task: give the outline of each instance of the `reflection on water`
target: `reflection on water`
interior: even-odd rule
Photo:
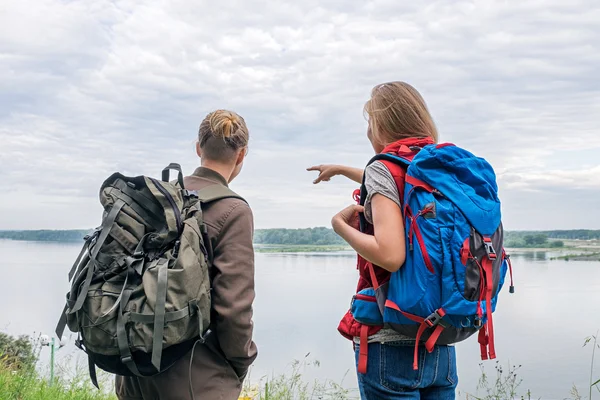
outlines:
[[[514,251],[510,252],[510,256],[511,256],[513,260],[517,257],[525,261],[545,261],[558,256],[561,254],[558,252],[554,252],[542,251],[538,250],[526,251],[521,250],[519,251]]]
[[[524,380],[523,389],[531,389],[534,398],[561,399],[568,397],[573,383],[584,389],[589,375],[590,348],[582,348],[583,340],[600,327],[600,263],[591,262],[550,260],[561,252],[521,251],[511,253],[517,293],[510,295],[506,289],[500,294],[500,302],[495,318],[497,352],[501,363],[523,364],[519,374]],[[348,387],[356,385],[353,356],[351,343],[340,336],[336,329],[340,318],[348,308],[356,283],[355,256],[347,251],[333,254],[256,254],[255,337],[259,347],[259,357],[251,373],[252,380],[282,372],[293,359],[301,359],[307,354],[321,362],[321,367],[307,371],[308,378],[331,378],[339,382],[350,371],[344,382]],[[66,275],[79,250],[78,245],[0,241],[0,251],[3,256],[0,273],[5,284],[0,292],[0,329],[14,334],[53,331],[68,287]],[[475,337],[457,345],[461,391],[473,391],[480,375],[479,347]],[[59,352],[59,359],[74,351],[71,344]],[[494,362],[484,362],[487,372],[493,372]],[[600,377],[600,367],[594,375]]]

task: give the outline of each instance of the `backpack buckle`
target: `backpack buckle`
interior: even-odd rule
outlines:
[[[92,232],[84,236],[83,240],[87,242],[89,241],[90,242],[96,239],[99,235],[101,231],[101,227],[96,227]]]
[[[424,320],[424,323],[428,325],[429,327],[433,327],[439,324],[442,324],[442,320],[443,318],[446,314],[444,310],[440,308],[435,311]]]
[[[196,299],[192,299],[194,300],[189,301],[188,306],[188,312],[190,317],[195,315],[199,309],[198,301]]]
[[[179,254],[180,244],[181,244],[180,240],[177,240],[174,245],[174,247],[172,252],[172,256],[175,260],[177,258]]]
[[[496,260],[497,256],[496,252],[493,245],[492,240],[490,237],[483,237],[483,244],[487,255],[490,260]]]
[[[128,356],[123,356],[121,357],[121,361],[122,363],[127,365],[129,363],[133,362],[132,356],[130,355]]]

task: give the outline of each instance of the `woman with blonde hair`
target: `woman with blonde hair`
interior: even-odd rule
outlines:
[[[203,205],[203,219],[207,229],[206,234],[210,263],[209,267],[211,286],[211,325],[203,343],[190,343],[188,352],[171,367],[162,373],[150,378],[117,376],[116,390],[119,400],[199,399],[206,400],[233,400],[238,398],[242,388],[242,384],[250,366],[257,356],[257,349],[253,339],[252,304],[255,296],[254,285],[253,214],[247,203],[228,189],[228,184],[240,174],[248,149],[249,133],[244,119],[233,111],[217,110],[207,115],[200,125],[196,148],[201,164],[192,175],[184,178],[184,185],[188,190],[199,191],[206,189],[223,198]]]
[[[399,270],[406,261],[405,219],[402,210],[405,170],[380,159],[370,164],[365,170],[338,165],[319,165],[308,169],[320,172],[315,182],[328,181],[336,175],[342,175],[358,183],[364,183],[361,202],[365,206],[353,205],[343,210],[332,218],[333,229],[358,253],[359,280],[357,292],[386,284],[392,273]],[[365,326],[354,319],[350,311],[343,317],[338,329],[342,335],[354,341],[357,363],[359,388],[363,399],[454,399],[457,382],[455,347],[438,345],[428,354],[419,354],[421,363],[417,370],[413,369],[415,338],[406,336],[382,324]],[[437,143],[438,135],[435,125],[423,99],[416,89],[404,82],[391,82],[375,86],[363,109],[368,120],[367,136],[375,153],[400,153],[417,152],[426,145]],[[362,229],[358,229],[361,216],[363,216]]]

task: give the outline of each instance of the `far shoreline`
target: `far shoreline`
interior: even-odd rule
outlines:
[[[525,232],[515,231],[507,231],[505,236],[506,250],[507,254],[516,253],[546,252],[551,254],[550,260],[600,261],[600,230],[595,231],[585,230],[570,230],[566,231],[529,231]],[[255,252],[266,254],[306,254],[313,253],[317,254],[353,253],[353,249],[345,243],[330,228],[318,227],[317,228],[279,229],[256,229],[255,234]],[[90,233],[92,229],[72,229],[70,230],[0,230],[0,241],[9,240],[17,242],[48,243],[70,245],[82,245],[84,236]],[[530,245],[522,246],[524,242]]]

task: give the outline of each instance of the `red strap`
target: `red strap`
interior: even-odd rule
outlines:
[[[468,260],[471,256],[470,247],[470,238],[467,238],[463,243],[463,245],[460,251],[460,253],[461,263],[466,266]]]
[[[445,327],[440,324],[438,324],[435,329],[434,331],[426,342],[425,347],[430,354],[433,350],[441,334],[445,328]]]
[[[418,370],[418,351],[420,339],[425,330],[429,327],[428,326],[424,321],[419,327],[418,331],[417,331],[415,347],[414,351],[413,370]]]
[[[409,319],[417,323],[422,324],[424,323],[425,319],[419,316],[411,314],[401,310],[397,304],[392,301],[388,299],[385,303],[385,307],[394,309],[395,310],[399,312],[404,316]]]
[[[489,356],[491,360],[496,358],[495,350],[494,333],[493,323],[492,308],[493,275],[493,265],[492,260],[487,257],[483,261],[483,267],[486,274],[486,307],[487,325],[489,344]]]
[[[405,180],[408,183],[416,187],[419,187],[424,189],[430,193],[434,191],[434,188],[430,185],[410,175],[406,175]]]
[[[414,233],[416,234],[417,240],[419,244],[424,261],[425,264],[427,268],[431,273],[435,273],[434,269],[425,244],[419,227],[417,223],[415,223],[414,226]]]
[[[480,345],[481,355],[481,359],[483,360],[487,360],[488,358],[487,349],[488,341],[487,330],[487,326],[484,326],[480,329],[479,334],[478,341]]]
[[[378,280],[375,273],[373,265],[371,262],[368,262],[367,266],[369,270],[372,285],[375,290],[379,288],[379,285]]]
[[[366,374],[367,370],[368,350],[368,334],[369,326],[364,324],[361,326],[360,333],[359,358],[358,363],[358,372],[362,374]]]
[[[492,261],[488,256],[482,260],[483,267],[486,277],[486,307],[487,325],[487,329],[489,352],[489,356],[491,360],[496,358],[495,350],[494,335],[493,323],[492,308],[493,275],[493,265]]]
[[[413,368],[414,370],[418,370],[418,349],[420,340],[425,330],[429,328],[431,325],[428,320],[419,316],[402,311],[396,303],[388,299],[385,303],[385,307],[394,309],[410,320],[420,324],[415,339],[416,340],[414,353]],[[431,353],[433,350],[442,332],[445,328],[440,324],[438,324],[425,344],[427,350]],[[436,311],[443,318],[447,313],[441,308]]]

